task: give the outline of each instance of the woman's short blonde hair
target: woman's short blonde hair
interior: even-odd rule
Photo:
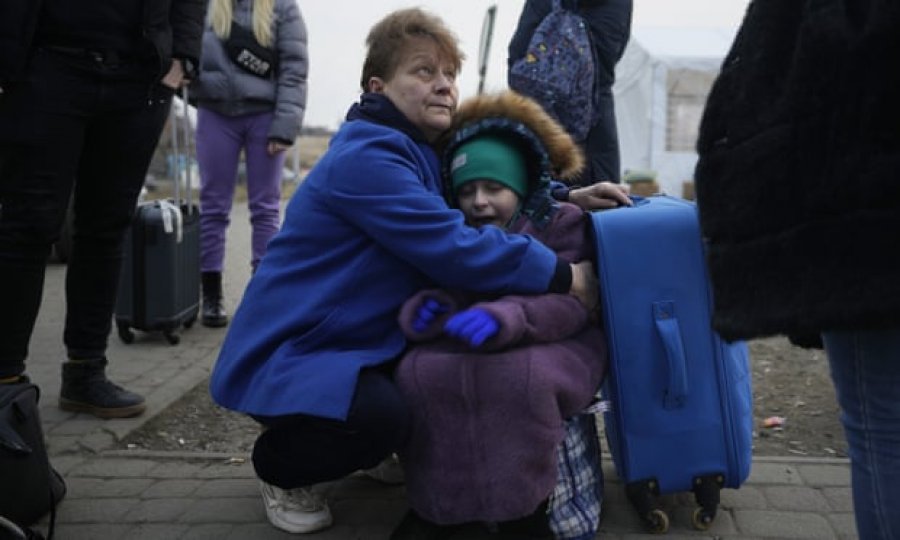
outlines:
[[[414,38],[429,38],[435,42],[441,55],[453,63],[458,74],[465,56],[459,47],[458,39],[454,33],[449,30],[441,19],[418,8],[410,8],[392,12],[371,28],[366,40],[368,51],[362,70],[361,85],[363,92],[368,91],[368,82],[373,77],[380,77],[386,80],[391,78],[402,61],[408,45]]]

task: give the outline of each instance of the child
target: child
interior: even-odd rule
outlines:
[[[568,498],[549,500],[558,482],[557,452],[565,436],[567,420],[578,415],[592,400],[606,371],[605,337],[594,317],[574,299],[561,294],[479,297],[441,290],[425,290],[408,300],[401,310],[400,323],[412,346],[398,366],[395,377],[414,414],[411,436],[401,455],[412,509],[391,538],[442,538],[452,533],[455,525],[471,522],[495,523],[500,532],[516,537],[576,538],[583,535],[555,522],[552,531],[547,508]],[[449,202],[463,212],[467,224],[490,236],[501,228],[534,236],[569,263],[593,258],[589,224],[582,210],[572,204],[555,202],[548,191],[551,178],[568,179],[580,171],[584,160],[573,140],[534,101],[509,91],[498,95],[476,97],[461,105],[445,150],[443,167]],[[584,533],[593,538],[599,518],[599,493],[594,490],[595,508]],[[595,436],[581,449],[599,455]],[[599,485],[569,487],[569,491],[602,489],[602,479]]]

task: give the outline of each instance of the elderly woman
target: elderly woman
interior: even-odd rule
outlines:
[[[247,289],[224,342],[211,379],[211,394],[218,404],[253,416],[266,427],[254,445],[252,458],[271,524],[289,532],[312,532],[331,525],[329,508],[309,486],[377,465],[402,445],[409,431],[410,413],[391,377],[394,364],[407,346],[396,316],[403,302],[419,289],[432,286],[498,293],[572,293],[587,306],[595,303],[596,292],[590,264],[570,265],[536,240],[490,227],[479,230],[466,226],[461,213],[448,207],[442,195],[439,161],[432,144],[450,125],[458,100],[456,81],[463,57],[455,37],[439,19],[415,8],[393,12],[371,28],[361,82],[363,93],[329,147],[287,206],[283,228],[273,239]]]

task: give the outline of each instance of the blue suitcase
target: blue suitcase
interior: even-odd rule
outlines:
[[[711,328],[712,303],[696,206],[691,202],[663,195],[634,199],[634,206],[591,213],[595,235],[601,301],[610,354],[610,371],[602,390],[610,409],[604,413],[605,428],[616,471],[626,488],[627,497],[653,532],[666,532],[670,523],[656,496],[693,490],[698,504],[691,519],[695,528],[707,529],[715,516],[721,487],[738,488],[749,474],[751,462],[752,401],[748,352],[745,342],[725,343]]]

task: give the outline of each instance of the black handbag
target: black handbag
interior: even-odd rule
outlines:
[[[50,464],[44,440],[38,406],[39,388],[26,380],[12,384],[0,384],[0,519],[0,525],[8,520],[29,533],[29,538],[40,537],[36,533],[26,529],[50,512],[50,520],[48,538],[52,538],[55,521],[55,506],[65,496],[66,486],[62,477]]]
[[[230,35],[223,43],[225,49],[228,56],[237,66],[250,73],[262,78],[269,78],[273,76],[277,66],[277,56],[276,51],[259,43],[252,31],[232,21]]]

